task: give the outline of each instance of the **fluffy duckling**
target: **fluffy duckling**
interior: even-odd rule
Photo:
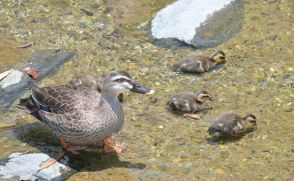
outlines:
[[[186,92],[182,92],[175,95],[171,97],[168,101],[166,106],[169,111],[179,114],[183,114],[185,116],[190,117],[194,119],[200,119],[200,116],[194,113],[200,112],[206,109],[207,109],[211,108],[209,107],[204,103],[207,99],[211,100],[211,98],[207,92],[205,91],[201,91],[196,93]]]
[[[82,85],[88,87],[92,89],[95,89],[99,91],[100,93],[102,88],[105,75],[103,73],[102,75],[94,76],[88,75],[84,75],[78,76],[73,79],[69,82],[71,85],[75,85],[77,86]]]
[[[245,134],[253,131],[256,127],[257,126],[256,121],[256,117],[252,114],[248,114],[244,117],[241,116],[235,113],[225,113],[218,117],[212,124],[209,128],[208,131],[212,138],[230,137],[233,138],[240,138],[245,135]]]
[[[101,92],[103,85],[104,80],[106,76],[106,74],[102,74],[95,77],[90,75],[80,76],[77,77],[73,79],[69,82],[71,85],[75,85],[77,86],[82,85],[88,87],[92,89],[96,89],[97,91]],[[123,94],[119,94],[118,97],[119,101],[122,102],[123,102],[124,99]]]
[[[222,51],[219,50],[215,52],[210,56],[204,55],[199,55],[194,54],[186,56],[181,59],[175,64],[173,66],[174,71],[178,72],[193,73],[203,73],[208,71],[212,69],[215,65],[225,62],[225,53]]]

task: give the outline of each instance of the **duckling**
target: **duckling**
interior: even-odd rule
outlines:
[[[90,75],[80,75],[82,76],[78,76],[73,79],[69,82],[69,84],[78,86],[82,85],[88,87],[92,89],[99,90],[97,91],[101,92],[101,86],[103,82],[97,80],[101,79],[100,78],[100,76],[95,77]]]
[[[235,113],[225,113],[218,117],[212,124],[209,128],[208,131],[212,138],[217,139],[223,137],[240,138],[245,135],[245,134],[253,131],[257,126],[256,121],[256,117],[252,114],[247,114],[247,115],[243,117]]]
[[[211,109],[204,103],[207,99],[211,100],[212,99],[206,91],[201,91],[196,93],[186,92],[182,92],[175,95],[171,97],[168,101],[166,106],[169,111],[179,114],[183,114],[183,116],[190,117],[194,119],[200,119],[200,116],[194,113],[200,112],[206,109]]]
[[[106,76],[106,74],[102,74],[97,76],[85,75],[85,76],[83,75],[76,77],[69,82],[69,84],[78,86],[82,85],[98,91],[101,92],[103,85],[104,79]],[[119,94],[118,97],[119,101],[122,102],[124,101],[124,97],[123,94]]]
[[[199,55],[194,54],[184,57],[181,59],[175,64],[173,66],[174,71],[178,72],[193,73],[203,73],[208,71],[212,69],[215,65],[225,62],[225,54],[223,51],[217,50],[219,51],[214,52],[211,56]]]

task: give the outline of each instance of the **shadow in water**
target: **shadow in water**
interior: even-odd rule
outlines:
[[[229,142],[236,142],[245,137],[250,138],[248,139],[252,139],[257,132],[259,132],[260,129],[258,129],[254,132],[251,132],[242,137],[218,137],[214,138],[214,137],[207,138],[207,142],[211,145],[218,145],[225,144]]]
[[[142,169],[146,167],[145,164],[139,163],[133,163],[126,161],[120,161],[116,154],[107,154],[103,153],[101,149],[97,147],[97,151],[83,151],[78,155],[74,155],[68,152],[64,153],[70,159],[66,165],[73,169],[77,171],[87,170],[88,171],[98,171],[103,170],[108,168],[117,167],[131,168]],[[41,152],[46,154],[52,157],[62,149],[58,138],[49,130],[41,123],[37,122],[29,123],[22,125],[17,126],[13,128],[13,133],[17,139],[31,146],[37,148]]]
[[[240,140],[242,138],[228,138],[223,137],[219,138],[207,138],[207,140],[208,144],[213,145],[218,145],[225,144],[229,142],[235,142]]]

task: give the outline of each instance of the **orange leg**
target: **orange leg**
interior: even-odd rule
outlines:
[[[39,170],[41,170],[50,166],[57,162],[57,161],[63,157],[65,153],[63,152],[65,151],[60,151],[60,152],[56,154],[51,158],[49,158],[39,165]],[[63,148],[67,150],[73,145],[67,142],[61,137],[60,140],[60,142]],[[72,150],[69,151],[73,153],[74,154],[79,154],[79,152]]]
[[[114,136],[112,136],[103,140],[103,151],[106,153],[114,152],[118,154],[122,153],[126,148],[127,144],[127,143],[124,142],[120,143],[116,143],[115,140]]]
[[[68,149],[71,147],[71,144],[67,142],[61,137],[60,138],[60,142],[63,148],[67,150]]]
[[[60,142],[63,148],[67,150],[76,155],[80,153],[78,151],[70,150],[69,149],[72,145],[73,144],[66,142],[61,136],[60,138]]]

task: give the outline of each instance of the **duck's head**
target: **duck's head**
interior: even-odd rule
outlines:
[[[207,91],[199,91],[201,92],[197,92],[196,95],[196,101],[202,103],[206,101],[207,100],[211,100],[212,98],[208,93]]]
[[[154,90],[152,90],[146,87],[142,86],[135,82],[128,72],[121,70],[114,70],[107,75],[105,76],[103,84],[102,92],[108,92],[108,93],[116,96],[122,93],[129,91],[146,94],[153,94],[154,92]]]
[[[256,120],[256,116],[252,114],[247,114],[244,118],[243,116],[243,120],[245,120],[247,129],[252,130],[256,128],[257,126]]]
[[[211,60],[212,60],[217,63],[221,63],[225,62],[225,53],[223,51],[219,50],[218,50],[211,55]]]

